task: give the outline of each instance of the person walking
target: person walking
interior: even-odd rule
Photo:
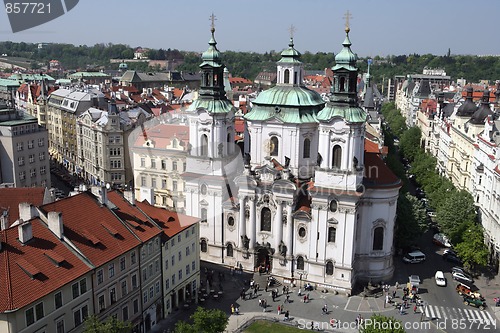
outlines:
[[[278,317],[281,313],[281,306],[279,305],[278,304],[277,311]]]
[[[289,299],[290,295],[287,294],[286,296],[285,303],[289,303]]]
[[[405,305],[401,304],[400,309],[400,314],[403,315],[404,313],[404,306]]]
[[[414,313],[416,314],[417,312],[417,305],[415,304],[413,308]]]
[[[235,314],[238,315],[239,315],[239,307],[236,307],[235,310]]]
[[[289,319],[289,313],[288,309],[285,313],[284,321],[288,321]]]

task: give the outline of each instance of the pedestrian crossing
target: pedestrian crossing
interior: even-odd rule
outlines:
[[[492,316],[488,311],[471,308],[469,309],[451,307],[447,307],[432,305],[427,305],[424,310],[426,318],[433,319],[449,320],[456,319],[465,319],[470,322],[481,323],[488,325],[494,324],[495,320]]]

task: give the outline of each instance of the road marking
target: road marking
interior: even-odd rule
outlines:
[[[435,318],[433,308],[432,310],[432,306],[426,306],[425,312],[426,316],[426,317],[431,318]]]
[[[481,322],[488,324],[489,323],[489,319],[484,311],[479,310],[479,312],[484,319],[485,320]]]
[[[474,320],[472,318],[474,317],[470,315],[472,314],[469,314],[469,310],[467,309],[463,309],[464,313],[465,311],[465,316],[467,317],[468,321]]]
[[[444,307],[441,306],[440,308],[442,313],[445,320],[449,319],[448,318],[446,315],[446,311],[445,311]]]

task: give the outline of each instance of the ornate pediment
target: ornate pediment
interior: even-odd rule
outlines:
[[[273,168],[268,165],[265,165],[260,168],[256,169],[255,170],[255,171],[261,183],[271,184],[276,180],[278,179],[279,171]]]
[[[275,253],[275,249],[270,246],[272,245],[268,242],[263,242],[262,244],[258,242],[256,242],[255,246],[255,250],[257,251],[263,249],[267,250],[270,254],[274,254]]]

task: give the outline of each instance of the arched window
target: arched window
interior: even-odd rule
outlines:
[[[304,270],[304,258],[302,256],[298,256],[297,259],[297,269],[300,270]]]
[[[269,208],[265,207],[261,210],[261,231],[271,231],[271,212]]]
[[[172,148],[177,148],[178,144],[177,146],[177,139],[173,139],[172,142]]]
[[[339,145],[335,145],[333,148],[332,157],[332,168],[340,168],[341,166],[342,149]]]
[[[201,208],[201,222],[207,222],[207,208]]]
[[[270,156],[278,156],[279,148],[279,141],[277,137],[276,136],[272,136],[270,140],[271,144],[271,151]]]
[[[204,239],[202,239],[200,244],[201,252],[207,252],[207,241]]]
[[[229,216],[228,221],[228,225],[230,226],[234,226],[234,218],[231,216]]]
[[[384,228],[382,227],[377,227],[376,229],[375,227],[373,238],[373,249],[374,251],[383,249],[384,233]]]
[[[336,228],[334,227],[329,227],[328,230],[328,242],[331,243],[335,243],[336,241]]]
[[[228,243],[226,249],[226,256],[229,257],[233,257],[233,248],[232,244]]]
[[[309,138],[305,138],[304,140],[303,149],[303,158],[309,158],[310,156],[310,150],[311,142]]]
[[[284,72],[284,83],[289,83],[290,77],[290,72],[287,68]]]
[[[201,156],[207,156],[208,154],[208,138],[206,134],[203,134],[201,137],[200,155]]]
[[[294,84],[298,84],[297,83],[298,76],[296,70],[294,73]]]
[[[344,92],[345,90],[345,77],[341,77],[340,80],[339,88],[339,92]]]
[[[326,275],[333,275],[333,262],[331,261],[327,261],[326,266]]]

